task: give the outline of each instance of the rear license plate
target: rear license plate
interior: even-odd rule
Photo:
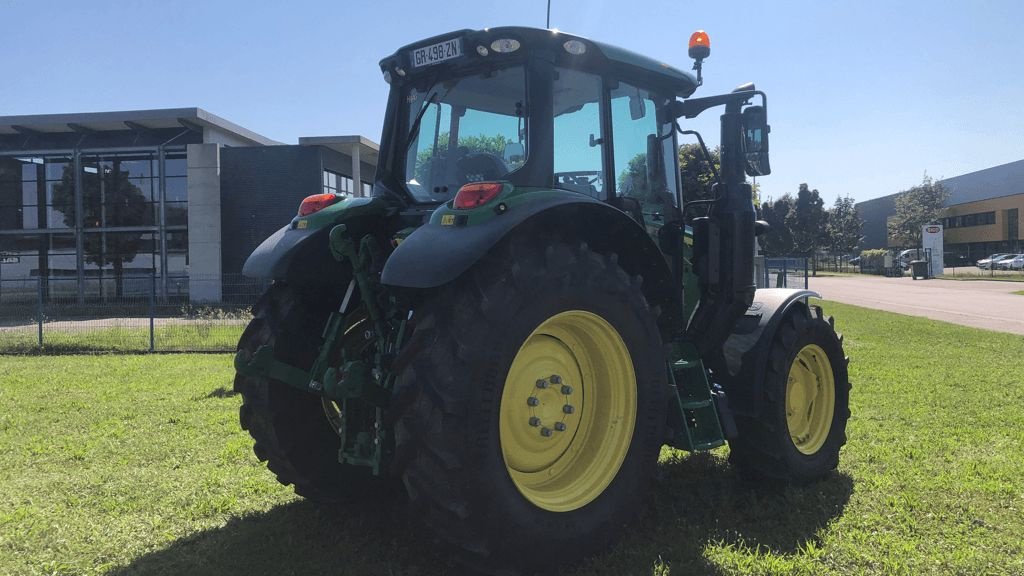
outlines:
[[[413,67],[422,67],[437,64],[458,57],[462,55],[462,47],[460,38],[455,38],[428,46],[416,49],[411,52],[411,58]]]

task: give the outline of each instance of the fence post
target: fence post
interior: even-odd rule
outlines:
[[[38,334],[38,346],[40,350],[42,350],[43,344],[43,289],[42,276],[41,274],[37,276],[37,302]]]
[[[805,257],[804,276],[804,289],[808,289],[809,284],[808,281],[808,262],[806,258]]]
[[[153,266],[151,276],[151,289],[149,295],[149,352],[153,352],[155,348],[154,345],[155,341],[154,334],[155,298],[156,284],[156,277],[155,268]]]
[[[782,273],[783,283],[783,287],[788,287],[788,257],[782,259],[783,261]]]

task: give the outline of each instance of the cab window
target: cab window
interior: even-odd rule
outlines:
[[[553,89],[554,135],[553,139],[554,161],[554,187],[581,193],[601,200],[605,199],[604,171],[600,111],[600,101],[602,90],[602,82],[599,76],[575,70],[557,68]]]
[[[614,169],[615,189],[618,196],[635,198],[639,201],[646,225],[660,226],[678,206],[677,193],[674,127],[672,123],[659,123],[659,111],[668,101],[646,90],[620,81],[612,91],[610,104],[614,145]]]

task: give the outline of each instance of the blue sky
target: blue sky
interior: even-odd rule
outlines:
[[[838,194],[863,200],[902,190],[919,182],[924,174],[948,177],[1024,158],[1024,78],[1024,3],[1013,1],[813,1],[737,2],[553,0],[552,27],[602,40],[687,68],[686,44],[690,31],[703,27],[712,37],[712,54],[705,64],[705,83],[697,95],[710,95],[752,80],[769,95],[773,175],[760,179],[765,197],[796,191],[801,181],[819,189],[830,204]],[[5,56],[0,82],[0,115],[199,106],[274,139],[294,143],[299,136],[360,133],[379,140],[387,89],[376,62],[402,44],[455,29],[510,25],[544,26],[546,0],[488,1],[291,1],[279,4],[228,1],[50,2],[0,0],[0,53]],[[713,114],[695,123],[709,141],[717,141],[717,118]]]

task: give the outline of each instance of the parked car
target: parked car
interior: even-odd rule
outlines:
[[[998,261],[996,264],[1000,270],[1024,270],[1024,254],[1016,254]]]
[[[980,268],[987,270],[992,268],[994,264],[998,263],[1000,260],[1011,257],[1016,256],[1013,254],[999,253],[991,255],[987,258],[977,261],[976,265]]]
[[[859,266],[861,261],[861,257],[860,256],[856,256],[848,261],[849,265]]]
[[[909,269],[911,261],[924,259],[924,252],[920,249],[908,249],[900,252],[897,257],[897,261],[901,267],[905,270]]]

